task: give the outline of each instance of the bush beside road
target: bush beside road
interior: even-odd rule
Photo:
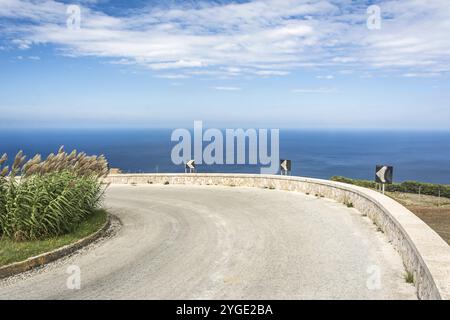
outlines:
[[[84,153],[78,153],[74,151],[68,154],[61,147],[57,154],[50,154],[47,159],[42,161],[40,155],[37,155],[25,163],[25,157],[20,151],[16,156],[11,166],[4,166],[7,160],[6,154],[0,158],[0,237],[16,241],[35,240],[41,240],[72,232],[79,224],[87,219],[100,205],[105,188],[100,179],[108,174],[108,165],[106,159],[102,156],[88,156]]]
[[[401,183],[385,184],[386,191],[393,192],[409,193],[427,195],[438,197],[450,198],[450,185],[438,184],[427,183],[414,181],[406,181]],[[377,183],[373,181],[366,180],[354,179],[349,178],[340,176],[333,176],[330,180],[334,181],[351,184],[359,186],[373,189],[377,189]]]
[[[103,210],[96,210],[85,220],[78,225],[72,232],[59,236],[57,236],[42,240],[16,241],[6,238],[0,239],[0,267],[6,265],[16,262],[22,261],[27,259],[62,247],[76,242],[95,233],[106,223],[107,213]]]

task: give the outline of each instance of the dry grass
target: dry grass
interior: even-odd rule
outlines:
[[[446,198],[440,198],[432,196],[406,193],[392,192],[394,193],[386,193],[391,197],[406,207],[426,223],[434,230],[450,245],[450,199]]]

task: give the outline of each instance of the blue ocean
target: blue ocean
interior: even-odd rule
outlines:
[[[303,176],[328,179],[332,176],[337,175],[360,179],[374,179],[375,164],[394,165],[394,181],[415,180],[425,182],[450,184],[450,132],[416,131],[396,131],[292,130],[280,129],[280,158],[292,159],[292,174]],[[124,172],[184,172],[183,165],[174,165],[171,160],[171,151],[176,142],[171,141],[172,129],[153,129],[131,130],[127,129],[107,130],[16,130],[0,130],[0,153],[7,153],[11,158],[20,150],[30,157],[37,153],[45,156],[58,150],[59,146],[64,145],[67,151],[74,149],[92,154],[104,154],[112,167],[119,168]],[[260,167],[255,165],[201,165],[197,167],[198,172],[260,173]]]

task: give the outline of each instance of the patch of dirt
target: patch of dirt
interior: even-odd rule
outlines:
[[[395,192],[386,194],[399,202],[415,214],[435,231],[450,245],[450,199],[446,198],[423,195],[404,193]]]

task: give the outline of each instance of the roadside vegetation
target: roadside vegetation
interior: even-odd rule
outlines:
[[[82,223],[89,221],[100,206],[105,188],[100,179],[108,174],[108,165],[106,159],[102,156],[91,156],[73,151],[69,154],[61,147],[56,154],[50,154],[44,161],[39,154],[27,161],[22,152],[18,153],[12,162],[11,166],[7,166],[7,156],[3,155],[0,159],[0,237],[1,241],[17,241],[44,240],[71,233],[76,232]]]
[[[56,249],[75,242],[92,234],[99,230],[106,222],[107,214],[104,210],[96,210],[76,226],[72,232],[62,235],[40,240],[15,241],[5,237],[0,240],[0,267],[9,264],[25,260],[30,257],[33,257]]]
[[[413,181],[406,181],[401,183],[387,184],[385,187],[386,191],[393,192],[411,193],[424,195],[428,195],[437,197],[441,197],[450,198],[450,185],[437,184],[425,183]],[[374,181],[352,179],[340,176],[333,176],[331,180],[355,185],[372,189],[376,189],[377,185]]]
[[[406,272],[406,274],[404,276],[405,281],[408,283],[413,284],[414,282],[414,275],[410,272]]]

